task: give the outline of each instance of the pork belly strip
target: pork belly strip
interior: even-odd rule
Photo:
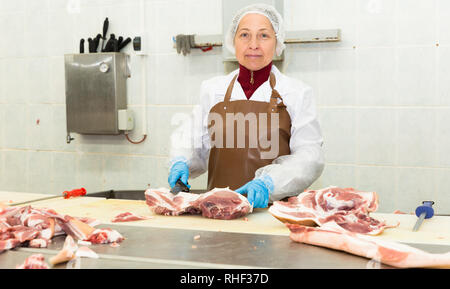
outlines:
[[[294,241],[319,246],[342,251],[374,260],[391,266],[403,268],[423,268],[427,267],[446,268],[450,268],[450,252],[442,254],[432,254],[401,243],[380,240],[370,236],[352,233],[345,231],[339,231],[332,228],[320,227],[311,227],[295,224],[285,223],[291,232],[289,237]]]

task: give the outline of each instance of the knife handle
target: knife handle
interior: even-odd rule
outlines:
[[[92,38],[88,38],[88,49],[89,53],[92,53],[93,51],[93,42]]]
[[[86,190],[85,188],[81,188],[79,189],[75,189],[71,191],[64,191],[63,194],[64,199],[69,199],[67,198],[82,196],[86,195]]]
[[[107,16],[105,20],[104,19],[103,30],[103,39],[106,39],[106,34],[108,30],[109,25],[109,21]]]
[[[422,213],[426,213],[425,219],[427,219],[431,218],[434,214],[434,210],[431,206],[435,203],[432,201],[423,201],[422,203],[423,205],[416,208],[415,213],[418,218]]]
[[[113,43],[112,44],[113,48],[113,52],[119,52],[118,45],[118,41],[117,39],[113,39]]]
[[[127,44],[131,42],[131,38],[129,37],[127,38],[119,45],[118,49],[119,51],[123,49]]]
[[[97,35],[94,39],[94,52],[97,52],[98,50],[98,46],[100,42],[101,36],[102,38],[101,34],[97,34]]]
[[[85,40],[83,39],[81,39],[80,42],[79,52],[82,53],[84,53],[84,44]]]

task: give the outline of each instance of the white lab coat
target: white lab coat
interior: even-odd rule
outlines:
[[[276,88],[283,100],[291,119],[290,155],[279,156],[269,165],[259,168],[255,174],[255,179],[267,174],[273,179],[274,189],[268,197],[271,202],[290,196],[297,195],[309,187],[322,173],[324,166],[324,160],[322,146],[323,140],[316,114],[315,103],[311,87],[298,80],[285,76],[273,65],[271,70],[274,74],[276,79]],[[189,165],[190,173],[190,178],[194,178],[206,172],[208,168],[208,162],[210,147],[210,140],[207,127],[208,114],[211,108],[216,104],[223,101],[227,89],[232,79],[239,71],[239,68],[227,75],[215,77],[202,82],[200,93],[200,105],[195,107],[190,118],[180,121],[180,125],[173,133],[171,137],[170,161],[169,167],[178,161],[184,161]],[[250,101],[259,101],[270,102],[271,90],[269,79],[252,94]],[[239,82],[235,81],[230,100],[247,100],[245,94]]]

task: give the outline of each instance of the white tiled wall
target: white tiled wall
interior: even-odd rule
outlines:
[[[176,54],[171,38],[178,33],[219,34],[222,30],[222,0],[0,0],[0,151],[0,190],[56,193],[82,186],[91,192],[112,189],[145,189],[147,185],[166,186],[167,170],[168,140],[173,127],[170,120],[175,113],[189,112],[197,102],[201,80],[224,73],[220,47],[206,53],[196,50],[186,57]],[[286,29],[291,30],[341,28],[343,41],[334,43],[288,45],[285,55],[284,73],[303,80],[314,88],[323,135],[327,164],[322,176],[313,184],[313,188],[335,185],[377,191],[380,198],[380,211],[391,212],[396,209],[410,212],[424,199],[436,200],[436,209],[442,213],[450,213],[450,103],[450,4],[445,0],[284,0]],[[128,81],[128,104],[136,116],[136,129],[130,136],[136,140],[140,138],[145,113],[148,138],[143,144],[132,145],[122,136],[89,136],[75,135],[75,141],[66,145],[65,113],[64,54],[77,52],[79,39],[100,34],[105,16],[110,19],[110,33],[132,37],[142,35],[149,52],[146,58],[134,55],[130,45],[124,50],[131,55],[131,77]],[[145,100],[141,92],[143,64],[147,68]],[[206,175],[191,181],[192,187],[203,188],[206,182]]]

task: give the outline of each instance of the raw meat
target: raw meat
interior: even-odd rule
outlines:
[[[52,265],[55,265],[60,263],[67,262],[75,258],[75,252],[77,251],[78,247],[73,238],[69,235],[68,235],[65,240],[63,247],[58,253],[57,255],[53,257],[49,260]]]
[[[65,220],[66,221],[60,222],[58,222],[59,224],[66,233],[67,234],[77,239],[86,240],[90,235],[96,229],[84,223],[73,217],[67,216],[66,215]]]
[[[16,269],[49,269],[49,266],[46,264],[44,256],[41,254],[34,254],[25,259],[25,260],[23,264],[16,266]]]
[[[0,252],[3,252],[4,250],[8,250],[16,247],[21,244],[19,240],[12,238],[8,238],[10,239],[0,240]]]
[[[216,188],[200,196],[197,202],[203,217],[218,219],[222,219],[226,220],[239,218],[244,216],[248,214],[251,210],[251,206],[247,199],[240,194],[235,192],[228,189],[222,189]]]
[[[112,222],[125,222],[143,220],[150,219],[153,217],[141,216],[128,212],[124,212],[126,213],[122,213],[114,217],[111,221]]]
[[[345,230],[335,222],[330,222],[320,227],[311,227],[295,224],[286,224],[291,231],[290,238],[294,241],[344,251],[356,255],[371,259],[391,266],[405,268],[437,267],[450,268],[450,252],[442,254],[431,254],[404,244],[380,240],[375,237],[362,234],[352,233]]]
[[[174,196],[167,188],[161,188],[156,190],[150,189],[146,190],[145,195],[147,204],[155,214],[170,216],[168,215],[175,216],[187,213],[188,214],[200,214],[201,212],[197,206],[196,202],[200,195],[196,194],[181,192]]]
[[[379,234],[386,228],[396,226],[389,226],[384,222],[369,217],[369,213],[375,211],[378,207],[378,200],[376,192],[365,192],[357,191],[351,188],[328,187],[320,190],[312,190],[303,192],[298,196],[289,198],[287,202],[277,201],[269,208],[269,212],[275,217],[283,222],[291,223],[309,226],[323,225],[329,222],[334,222],[347,231],[374,235]]]
[[[34,208],[30,206],[22,207],[2,207],[0,210],[0,252],[20,246],[27,246],[37,248],[47,247],[51,240],[54,236],[67,234],[73,238],[81,240],[87,240],[91,238],[95,238],[94,232],[97,229],[92,226],[100,223],[96,220],[91,218],[76,218],[71,216],[58,214],[56,211],[46,208]],[[111,239],[116,242],[120,242],[124,238],[107,238],[102,241],[107,242]],[[105,229],[113,232],[108,235],[116,236],[121,234],[113,230]]]
[[[176,195],[171,194],[168,189],[164,188],[158,189],[149,189],[145,192],[146,198],[146,203],[155,214],[176,216],[183,214],[200,214],[204,217],[218,219],[235,219],[247,215],[251,210],[251,206],[246,198],[240,194],[226,188],[217,188],[203,194],[196,194],[181,192]]]
[[[46,248],[48,245],[50,241],[51,240],[43,239],[32,239],[34,240],[30,240],[28,246],[34,248]]]
[[[120,242],[124,239],[122,235],[116,231],[108,228],[104,229],[97,229],[91,234],[87,240],[88,241],[89,241],[93,244],[101,244],[112,243],[116,242],[116,243]]]

